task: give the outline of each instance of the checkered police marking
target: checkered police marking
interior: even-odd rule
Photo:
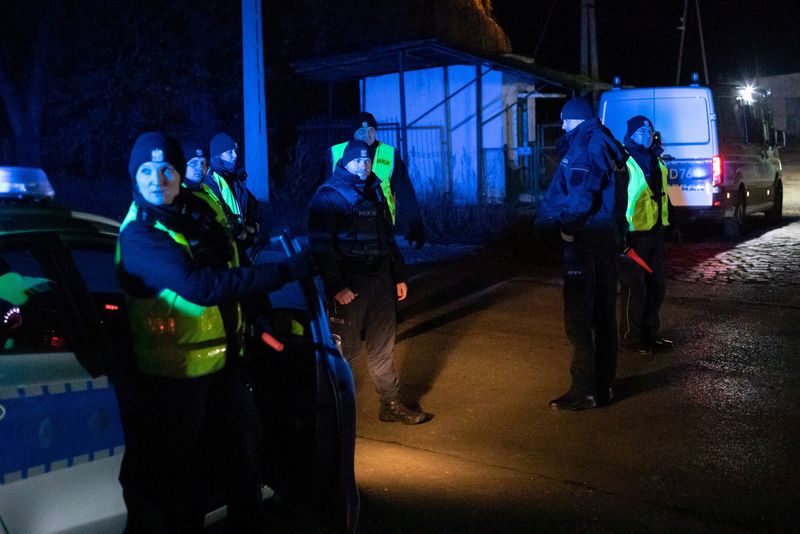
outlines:
[[[124,441],[115,394],[106,377],[95,379],[30,385],[23,387],[5,387],[0,390],[0,441],[3,445],[3,453],[0,457],[0,484],[7,484],[23,479],[121,454],[124,450]]]

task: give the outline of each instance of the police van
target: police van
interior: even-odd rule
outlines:
[[[783,198],[782,171],[778,147],[785,145],[785,137],[779,140],[779,133],[774,129],[765,92],[750,86],[721,85],[710,88],[694,83],[688,86],[638,88],[626,89],[616,87],[601,94],[598,117],[620,141],[626,133],[626,120],[638,114],[650,118],[659,134],[664,152],[662,156],[669,171],[669,198],[678,220],[706,219],[723,220],[726,236],[739,237],[747,214],[760,212],[765,214],[769,222],[776,224],[782,220]]]
[[[66,532],[122,532],[127,514],[117,478],[125,444],[111,374],[129,336],[124,297],[115,280],[114,252],[120,224],[112,220],[57,207],[49,180],[41,169],[0,167],[0,534]],[[264,453],[265,479],[273,491],[315,513],[324,524],[345,531],[354,531],[359,507],[353,469],[355,434],[354,385],[350,369],[331,338],[323,304],[314,279],[289,284],[271,296],[275,311],[276,336],[286,345],[283,353],[263,353],[253,387],[270,442]],[[259,259],[276,262],[300,250],[297,242],[285,234],[271,241]],[[224,507],[211,505],[205,522],[211,523],[224,516]]]

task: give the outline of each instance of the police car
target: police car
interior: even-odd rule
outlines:
[[[119,224],[113,220],[60,208],[45,174],[41,169],[0,167],[0,533],[93,532],[121,532],[125,524],[125,507],[117,478],[125,444],[114,389],[109,378],[129,336],[123,296],[115,280],[114,253]],[[317,280],[290,284],[272,295],[279,338],[286,344],[283,353],[265,353],[255,360],[254,388],[269,438],[264,454],[265,481],[283,497],[306,507],[333,529],[354,531],[359,507],[353,472],[355,431],[354,386],[349,367],[332,342]],[[298,243],[285,234],[271,241],[259,257],[259,261],[276,261],[299,251]],[[224,515],[224,508],[208,511],[207,524]]]

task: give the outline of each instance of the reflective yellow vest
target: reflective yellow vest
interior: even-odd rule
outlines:
[[[203,190],[206,190],[210,197],[219,203],[222,202],[227,206],[231,213],[237,217],[241,223],[242,217],[241,209],[235,196],[235,195],[225,179],[214,171],[210,172],[211,177],[217,185],[221,195],[222,195],[222,199],[217,198],[217,197],[213,190],[204,184]]]
[[[387,202],[393,225],[395,222],[396,206],[390,183],[395,163],[395,149],[391,146],[378,141],[373,162],[372,170],[381,181],[381,187]],[[347,144],[346,142],[331,146],[332,160],[334,169],[342,157]]]
[[[221,314],[217,306],[200,306],[183,298],[173,291],[165,288],[161,290],[157,296],[149,298],[134,298],[126,294],[126,302],[133,335],[133,344],[138,368],[148,374],[181,378],[203,376],[222,369],[225,365],[227,345],[226,334]],[[191,250],[183,234],[170,230],[158,221],[153,227],[167,233],[191,255]],[[133,202],[121,226],[120,232],[137,217],[138,207]],[[219,206],[215,207],[213,202],[203,199],[215,210],[217,221],[223,225],[227,224],[224,214]],[[243,332],[243,326],[241,309],[237,304],[237,336]],[[238,254],[234,246],[234,256],[228,263],[229,267],[238,267]],[[117,243],[116,262],[120,267],[120,247]]]
[[[628,195],[628,201],[626,215],[630,231],[644,231],[652,229],[656,224],[658,216],[658,206],[657,201],[653,199],[653,193],[647,182],[643,171],[633,157],[629,157],[626,162],[629,174]],[[662,174],[661,219],[662,226],[668,226],[668,186],[667,181],[668,171],[662,160],[658,159],[658,164]]]

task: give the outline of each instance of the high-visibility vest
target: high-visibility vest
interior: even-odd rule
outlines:
[[[381,187],[387,202],[391,218],[393,225],[395,222],[396,205],[395,199],[391,190],[391,178],[395,163],[395,149],[390,145],[378,141],[373,162],[372,163],[372,171],[381,181]],[[331,147],[333,168],[335,168],[339,161],[342,157],[348,142],[344,142]]]
[[[626,162],[629,175],[628,194],[628,201],[626,215],[630,231],[644,231],[652,229],[657,223],[659,207],[657,200],[653,198],[654,193],[648,184],[644,172],[633,157],[629,157]],[[658,159],[658,163],[662,177],[661,189],[662,193],[660,200],[661,204],[661,223],[664,227],[669,225],[668,216],[668,186],[667,181],[668,171],[662,160]]]
[[[154,297],[146,298],[135,298],[126,294],[126,302],[133,335],[133,346],[138,368],[148,374],[180,378],[203,376],[222,369],[226,363],[227,340],[221,313],[217,306],[202,306],[186,300],[173,291],[165,288]],[[191,250],[184,235],[169,229],[157,221],[153,227],[165,232],[191,255]],[[139,207],[133,202],[121,226],[120,232],[137,217]],[[224,213],[210,201],[205,200],[214,210],[219,224],[226,224]],[[244,330],[241,309],[237,303],[237,336]],[[238,267],[238,254],[234,246],[234,255],[228,263],[229,267]],[[119,269],[121,259],[120,248],[118,242],[115,260]]]
[[[239,221],[241,223],[243,219],[243,215],[241,212],[241,208],[233,191],[224,177],[212,170],[209,175],[216,185],[222,197],[223,198],[219,199],[212,189],[204,184],[204,189],[213,199],[219,203],[224,203],[230,211]]]

